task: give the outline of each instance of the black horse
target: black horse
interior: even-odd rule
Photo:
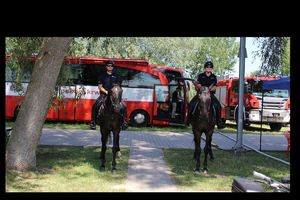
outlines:
[[[195,147],[194,156],[194,160],[196,161],[196,165],[195,172],[200,172],[199,168],[200,168],[201,141],[201,136],[203,132],[205,133],[206,137],[206,142],[204,150],[205,154],[204,163],[203,162],[204,167],[203,170],[205,174],[208,170],[207,165],[207,157],[208,153],[210,155],[210,159],[213,160],[214,159],[211,146],[212,137],[214,129],[215,124],[216,122],[214,117],[212,108],[211,103],[211,96],[210,92],[207,87],[201,87],[200,91],[197,95],[197,103],[194,109],[193,114],[191,121],[192,129],[194,136]]]
[[[107,144],[108,136],[112,130],[113,136],[113,146],[112,151],[113,155],[112,168],[112,172],[116,172],[116,152],[120,151],[119,142],[119,136],[121,128],[122,123],[121,108],[122,93],[123,91],[121,87],[118,83],[113,83],[111,88],[109,89],[108,94],[106,98],[100,107],[97,118],[97,122],[100,126],[100,129],[102,146],[100,154],[100,170],[105,169],[105,161],[106,163],[105,155],[107,147],[106,144]]]

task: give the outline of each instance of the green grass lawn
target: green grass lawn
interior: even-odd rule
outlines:
[[[233,178],[240,177],[254,179],[252,172],[255,171],[260,172],[277,180],[280,180],[282,176],[290,176],[290,166],[281,163],[253,152],[248,152],[237,155],[229,151],[213,150],[215,157],[214,161],[208,161],[208,168],[209,170],[207,174],[202,173],[196,174],[192,171],[195,167],[195,163],[192,159],[194,150],[188,149],[164,149],[164,158],[166,161],[172,172],[172,176],[174,179],[178,188],[182,191],[231,191],[231,186]],[[285,159],[285,152],[272,152],[271,155]],[[201,168],[203,168],[204,150],[201,153]]]
[[[152,131],[173,132],[191,132],[191,126],[184,127],[170,126],[162,126],[140,127],[133,127],[131,126],[126,130],[131,131]],[[88,123],[74,123],[50,122],[46,122],[43,127],[44,128],[49,128],[70,129],[75,129],[90,130],[89,127]],[[214,129],[218,131],[225,133],[236,133],[237,130],[235,122],[227,121],[226,124],[226,128],[220,130],[216,128]],[[281,131],[277,132],[274,132],[270,130],[269,126],[264,124],[262,127],[262,133],[265,134],[283,134],[283,132],[290,129],[290,127],[282,127]],[[250,133],[256,134],[260,134],[260,125],[256,124],[250,124],[252,125],[248,128],[243,130],[243,133],[247,134]],[[14,123],[14,122],[7,120],[6,122],[6,126],[9,127],[13,127]],[[99,130],[99,126],[97,124],[97,130]]]
[[[65,147],[49,146],[39,146],[37,153],[37,169],[29,172],[17,172],[12,170],[6,171],[6,192],[125,192],[125,183],[128,166],[129,148],[121,148],[122,158],[117,160],[117,172],[113,174],[111,172],[111,167],[112,155],[111,148],[108,148],[106,155],[107,162],[105,171],[99,171],[99,156],[100,148]]]

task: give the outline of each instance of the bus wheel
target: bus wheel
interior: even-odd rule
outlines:
[[[20,105],[19,105],[15,108],[14,112],[13,121],[15,122],[18,114],[20,110]]]
[[[144,127],[148,125],[149,123],[149,117],[148,113],[142,110],[138,110],[134,111],[131,115],[131,118],[130,119],[133,126],[140,127]]]
[[[271,131],[280,131],[282,127],[282,124],[280,123],[270,123],[269,125],[271,129]]]

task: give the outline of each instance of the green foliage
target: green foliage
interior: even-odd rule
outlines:
[[[38,37],[34,38],[24,37],[5,37],[6,47],[6,55],[10,55],[10,59],[7,63],[5,68],[6,74],[6,80],[13,81],[13,86],[20,95],[24,95],[24,91],[22,85],[21,87],[21,82],[28,82],[29,80],[34,66],[31,60],[31,56],[39,51],[39,48],[42,43],[43,39]]]
[[[75,38],[70,49],[70,55],[83,56],[87,55],[92,56],[118,58],[147,59],[152,65],[163,65],[176,68],[182,68],[189,69],[193,74],[202,72],[204,62],[209,59],[214,61],[216,74],[230,73],[233,69],[239,47],[235,38],[210,38],[188,37],[104,37],[106,38],[101,37],[97,38]]]
[[[68,54],[72,56],[93,56],[115,58],[145,59],[154,65],[163,65],[176,68],[182,68],[190,70],[191,74],[195,76],[203,71],[203,65],[206,60],[213,60],[215,67],[215,74],[222,75],[232,72],[238,50],[238,43],[236,42],[236,38],[221,37],[211,38],[187,37],[96,37],[77,37],[72,41]],[[28,56],[33,52],[37,52],[43,38],[7,38],[6,41],[7,45],[6,52],[13,52],[12,55],[24,55]],[[62,71],[59,77],[59,82],[62,83],[68,80],[68,72],[64,72],[62,67]],[[24,67],[25,66],[21,63],[19,68],[11,68],[12,72]],[[30,73],[31,69],[20,72],[19,74]]]
[[[287,44],[285,49],[283,57],[282,70],[282,75],[289,76],[290,74],[290,66],[291,68],[290,61],[290,38],[287,39]]]
[[[204,38],[203,41],[196,51],[194,60],[194,64],[192,68],[192,74],[195,75],[199,74],[199,73],[203,72],[204,63],[208,60],[211,60],[214,64],[214,73],[218,75],[228,75],[233,70],[235,62],[237,61],[237,55],[239,47],[239,45],[236,41],[236,38],[223,38],[217,37],[219,38]]]
[[[255,56],[257,56],[261,57],[262,63],[261,67],[261,71],[267,76],[272,75],[287,75],[289,74],[290,62],[290,38],[286,37],[263,37],[261,38],[257,38],[257,40],[256,41],[260,50],[255,53]]]

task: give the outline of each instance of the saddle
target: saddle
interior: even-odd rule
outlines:
[[[216,110],[213,104],[211,106],[211,110],[213,113],[213,118],[216,119],[216,113],[217,115]],[[192,113],[193,116],[195,112],[197,107],[200,102],[201,101],[197,101],[195,105],[194,106]]]
[[[97,118],[97,123],[99,123],[102,118],[103,120],[104,112],[105,114],[104,108],[105,110],[104,103],[107,97],[106,97],[104,98],[103,99],[103,100],[99,102],[98,106],[99,108]],[[122,117],[122,109],[125,109],[126,106],[125,105],[123,102],[124,101],[120,102],[121,109],[121,113],[120,113]]]

